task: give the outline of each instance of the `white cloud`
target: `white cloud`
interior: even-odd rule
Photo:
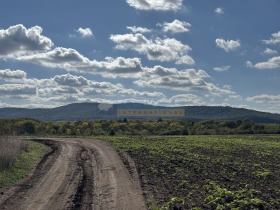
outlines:
[[[124,89],[120,91],[117,93],[124,96],[139,97],[143,97],[147,98],[145,97],[156,98],[161,98],[166,96],[163,93],[159,92],[151,92],[145,91],[141,92],[136,90],[130,89]]]
[[[147,28],[141,27],[132,26],[128,26],[127,29],[128,29],[134,33],[148,33],[152,32],[152,30]]]
[[[221,88],[204,80],[210,76],[203,70],[188,69],[179,71],[174,68],[165,68],[161,66],[156,66],[153,68],[146,68],[145,71],[139,79],[135,81],[135,84],[142,87],[149,87],[159,89],[161,88],[176,91],[181,91],[188,92],[190,91],[203,93],[207,93],[215,95],[224,95],[222,94],[234,95],[235,92],[226,88]]]
[[[94,99],[99,96],[105,98],[116,97],[120,100],[128,100],[127,97],[131,100],[145,101],[148,99],[151,101],[166,97],[163,93],[156,91],[151,92],[149,91],[143,91],[135,90],[130,88],[126,88],[120,83],[115,84],[108,82],[99,82],[87,79],[81,76],[73,75],[69,74],[57,75],[52,78],[46,79],[33,79],[29,78],[19,79],[20,83],[15,84],[11,83],[0,85],[0,95],[2,95],[2,99],[8,98],[21,99],[29,99],[36,100],[36,103],[47,104],[51,101],[64,104],[67,103],[78,102],[93,101],[92,96]]]
[[[14,25],[16,26],[12,26],[5,30],[0,30],[0,58],[11,58],[22,55],[31,54],[39,52],[43,52],[49,50],[53,47],[53,45],[52,41],[48,38],[42,35],[41,35],[43,30],[41,27],[37,26],[28,29],[26,28],[22,25]]]
[[[215,67],[212,69],[219,72],[228,71],[230,68],[230,66],[222,66],[220,67]]]
[[[139,58],[127,58],[119,57],[114,59],[109,57],[104,61],[90,60],[82,55],[77,51],[73,49],[69,48],[56,48],[48,52],[25,56],[18,58],[18,60],[35,63],[36,64],[52,68],[59,68],[64,69],[70,71],[83,72],[93,74],[100,74],[106,77],[137,77],[137,73],[142,72],[141,61]]]
[[[98,61],[93,62],[93,66],[100,75],[107,77],[114,77],[133,78],[137,78],[142,71],[142,67],[141,60],[138,58],[127,58],[120,57],[116,58],[107,58],[107,61],[96,62]]]
[[[242,100],[242,96],[235,94],[237,95],[230,95],[229,98],[232,99]]]
[[[183,55],[177,59],[175,63],[176,64],[186,64],[191,65],[195,64],[195,62],[191,56],[187,55]]]
[[[7,69],[3,70],[0,70],[0,78],[5,79],[3,80],[8,79],[21,79],[26,78],[26,72],[25,72],[21,70],[14,70]]]
[[[178,64],[185,64],[192,65],[196,62],[187,54],[191,49],[188,45],[185,45],[179,41],[175,39],[168,38],[162,39],[158,37],[152,40],[147,39],[144,35],[138,33],[136,34],[112,35],[110,37],[111,40],[117,44],[115,49],[124,50],[134,50],[141,54],[146,55],[149,60],[154,60],[163,62],[167,62],[174,61]]]
[[[187,106],[200,105],[204,105],[204,103],[202,98],[196,95],[192,94],[180,94],[178,95],[172,96],[172,97],[168,99],[169,98],[164,98],[160,100],[159,101],[160,104],[170,105],[171,104],[173,106]]]
[[[0,108],[12,107],[11,106],[11,105],[6,103],[2,103],[0,100]]]
[[[128,4],[138,10],[154,10],[165,11],[172,10],[170,11],[175,11],[179,10],[182,6],[182,4],[183,0],[144,0],[126,0]]]
[[[23,96],[23,97],[32,95],[35,96],[37,91],[36,86],[31,85],[15,84],[2,84],[4,85],[0,85],[0,95],[9,96]]]
[[[91,29],[89,28],[81,28],[81,27],[77,30],[76,31],[83,37],[89,37],[93,36],[93,33]]]
[[[246,61],[245,63],[245,67],[246,66],[250,68],[254,67],[253,66],[252,62],[250,61]]]
[[[218,15],[224,14],[224,9],[220,7],[219,7],[215,9],[215,13],[220,14]]]
[[[246,99],[247,101],[256,103],[261,104],[274,104],[279,105],[280,103],[280,95],[275,95],[261,94],[263,95],[252,96],[254,97],[249,97]]]
[[[264,43],[269,44],[280,44],[280,31],[277,32],[272,34],[272,38],[268,40],[263,40]]]
[[[278,53],[276,50],[273,50],[269,48],[266,48],[263,53],[269,55],[274,55]]]
[[[48,102],[56,102],[64,104],[74,103],[83,102],[80,97],[72,95],[62,95],[58,96],[50,97],[48,99]]]
[[[226,52],[233,51],[237,49],[241,46],[241,44],[239,40],[225,40],[221,38],[217,38],[219,39],[216,39],[216,43],[217,47],[224,49]]]
[[[162,31],[167,32],[175,33],[179,33],[188,32],[190,30],[191,24],[185,21],[180,21],[176,19],[174,21],[170,23],[166,22],[165,22],[162,24],[158,24],[156,25],[162,27]]]
[[[33,55],[23,56],[19,57],[18,60],[31,62],[37,64],[48,67],[57,68],[69,69],[71,70],[76,69],[76,68],[90,65],[90,60],[87,58],[81,55],[80,53],[73,49],[69,48],[63,48],[59,47],[50,51],[42,53],[38,53]]]
[[[81,95],[80,91],[76,88],[72,87],[62,87],[56,86],[58,87],[51,86],[53,87],[48,87],[40,86],[42,87],[38,87],[38,96],[37,100],[40,99],[54,97],[65,95]]]
[[[89,81],[85,78],[81,76],[75,76],[70,74],[66,74],[64,75],[58,75],[54,77],[54,80],[57,84],[65,86],[79,87],[83,86],[87,86],[89,85]]]
[[[280,68],[280,56],[276,57],[274,57],[269,59],[269,60],[265,62],[261,62],[254,64],[250,61],[247,61],[246,63],[247,67],[253,67],[259,69],[275,69]]]

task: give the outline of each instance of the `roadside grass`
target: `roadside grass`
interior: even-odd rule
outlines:
[[[19,140],[13,137],[3,136],[4,137],[0,137],[0,146],[1,144],[0,151],[0,171],[2,171],[11,167],[13,163],[23,149],[25,149],[26,144],[21,140]]]
[[[118,136],[110,137],[99,137],[108,141],[117,149],[119,153],[128,153],[135,162],[139,175],[145,199],[150,209],[243,209],[277,209],[280,205],[280,135],[243,135],[209,136],[203,136],[132,136],[122,137]]]
[[[44,154],[47,152],[48,148],[46,145],[39,143],[31,141],[27,141],[9,137],[0,137],[0,145],[1,143],[0,152],[0,188],[9,186],[13,184],[17,181],[25,177],[30,171],[35,164],[40,161]]]

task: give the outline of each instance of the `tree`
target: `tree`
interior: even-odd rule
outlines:
[[[16,131],[20,134],[35,134],[35,122],[31,120],[24,120],[20,121],[17,123],[18,127],[18,131]]]

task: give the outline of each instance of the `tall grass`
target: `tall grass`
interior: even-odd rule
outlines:
[[[30,171],[42,158],[50,149],[44,144],[31,141],[20,140],[20,139],[9,137],[0,137],[0,192],[2,187],[6,187],[10,186],[27,175]]]
[[[19,156],[22,151],[28,151],[28,144],[22,140],[18,139],[14,137],[2,136],[0,136],[0,171],[3,171],[11,167],[14,162],[18,156]]]

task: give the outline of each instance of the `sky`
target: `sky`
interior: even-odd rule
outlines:
[[[30,0],[2,0],[0,10],[0,107],[48,108],[60,106],[72,103],[93,102],[113,104],[131,102],[165,106],[224,106],[239,107],[280,114],[280,0],[274,0],[164,0],[50,0],[46,1]]]

